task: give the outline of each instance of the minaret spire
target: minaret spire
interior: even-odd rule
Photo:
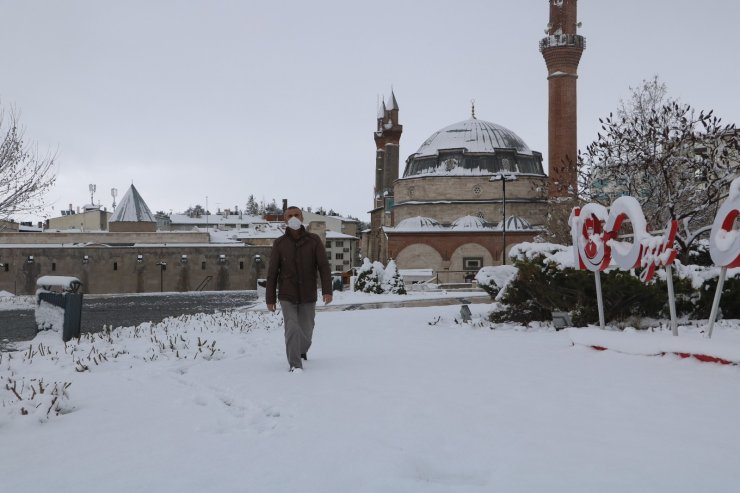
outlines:
[[[545,60],[548,72],[549,112],[548,150],[549,192],[551,197],[566,197],[577,190],[577,171],[576,167],[577,151],[577,70],[580,59],[586,45],[584,37],[577,34],[577,28],[581,25],[577,21],[577,0],[549,0],[550,8],[550,18],[546,30],[547,36],[540,41],[540,50]]]

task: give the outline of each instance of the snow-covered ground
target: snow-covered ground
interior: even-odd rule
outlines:
[[[302,374],[287,372],[280,315],[251,311],[183,317],[95,335],[63,345],[56,333],[42,333],[27,347],[0,359],[0,472],[2,491],[217,492],[642,492],[732,491],[737,488],[740,429],[739,367],[668,356],[658,357],[594,350],[571,343],[570,333],[535,324],[528,328],[489,324],[483,318],[491,306],[481,303],[472,306],[474,323],[458,324],[460,306],[319,312],[312,349]],[[715,340],[740,345],[740,321],[721,321],[715,328]],[[681,327],[682,336],[696,337],[697,328]],[[43,379],[45,392],[39,395],[39,379]]]

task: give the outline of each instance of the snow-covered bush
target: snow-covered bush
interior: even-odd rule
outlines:
[[[492,299],[499,299],[505,292],[506,287],[516,276],[518,272],[517,267],[510,265],[502,265],[500,266],[487,266],[480,269],[475,278],[479,286],[483,289],[490,295]]]
[[[572,247],[548,244],[524,243],[512,248],[512,257],[517,259],[515,265],[518,271],[499,298],[506,306],[505,310],[491,314],[493,321],[511,321],[522,322],[550,320],[552,311],[570,311],[575,326],[598,322],[598,316],[594,277],[592,272],[573,269]],[[658,271],[653,281],[647,284],[640,281],[635,271],[623,271],[613,268],[601,273],[601,279],[604,296],[605,319],[609,322],[669,317],[665,271]],[[676,261],[674,265],[674,285],[678,316],[702,319],[708,317],[719,271],[716,267],[685,266]],[[730,269],[723,291],[720,307],[725,318],[740,318],[740,305],[734,301],[740,298],[740,269]]]
[[[400,294],[402,295],[407,294],[403,280],[398,271],[395,261],[390,259],[384,271],[383,284],[382,286],[385,293],[394,294]]]
[[[355,291],[367,293],[374,293],[379,294],[383,292],[381,284],[381,279],[373,265],[368,258],[365,258],[362,265],[358,271],[358,276],[355,282]]]
[[[406,294],[405,286],[395,263],[396,262],[391,259],[385,268],[379,261],[371,262],[365,257],[363,264],[358,270],[358,276],[354,285],[354,291],[377,294],[389,293],[390,294]]]

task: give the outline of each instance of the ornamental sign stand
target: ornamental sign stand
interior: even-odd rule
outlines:
[[[707,329],[707,335],[710,339],[716,318],[728,267],[740,267],[740,230],[734,229],[734,225],[740,213],[740,178],[736,178],[731,184],[728,198],[719,209],[715,217],[710,234],[710,255],[714,264],[721,267],[720,273]]]
[[[656,268],[662,266],[666,267],[671,324],[673,336],[677,336],[677,322],[671,264],[675,261],[676,253],[673,247],[679,223],[674,220],[669,221],[662,236],[654,236],[647,233],[646,221],[638,201],[634,197],[624,196],[614,201],[609,210],[604,206],[593,203],[586,204],[583,208],[574,208],[570,221],[576,263],[580,269],[587,269],[594,272],[596,285],[600,324],[601,329],[605,328],[603,297],[600,276],[600,272],[608,268],[612,260],[622,269],[626,270],[643,267],[640,277],[641,282],[648,282],[653,278]],[[634,242],[619,241],[619,232],[625,219],[632,224]]]
[[[672,266],[677,254],[673,247],[678,228],[678,222],[672,219],[667,224],[661,237],[648,234],[644,213],[635,197],[623,196],[615,200],[609,209],[599,204],[591,203],[574,208],[569,222],[571,231],[575,261],[578,268],[592,271],[595,275],[600,326],[605,329],[603,296],[600,277],[600,272],[608,267],[613,259],[618,268],[625,270],[641,267],[640,280],[648,283],[653,277],[657,267],[665,266],[672,332],[674,336],[678,336]],[[733,227],[740,214],[740,177],[731,182],[728,198],[719,209],[714,221],[710,236],[710,254],[714,263],[721,268],[706,336],[711,337],[714,323],[716,318],[727,269],[740,266],[740,230]],[[625,219],[632,224],[634,242],[619,241],[619,232]]]

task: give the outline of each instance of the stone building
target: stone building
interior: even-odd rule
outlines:
[[[374,138],[376,143],[374,200],[369,231],[363,233],[363,252],[373,260],[385,261],[394,257],[400,268],[430,268],[445,274],[443,281],[453,282],[466,278],[481,266],[503,263],[511,244],[531,240],[547,226],[553,227],[552,217],[560,215],[563,199],[572,196],[577,186],[576,166],[577,148],[576,91],[577,69],[586,41],[578,32],[576,0],[550,0],[550,23],[539,47],[548,69],[548,163],[549,177],[544,173],[542,154],[529,148],[517,134],[501,125],[476,118],[474,108],[469,119],[445,127],[433,133],[406,161],[403,176],[398,177],[400,137],[403,129],[399,122],[399,107],[394,93],[379,107]]]
[[[376,164],[383,172],[376,175],[375,209],[371,210],[371,226],[367,236],[367,251],[371,259],[386,262],[393,257],[401,269],[430,268],[440,274],[440,282],[460,282],[485,265],[505,263],[504,253],[512,244],[533,239],[541,230],[547,214],[547,177],[543,170],[541,153],[531,150],[517,134],[503,126],[476,118],[474,108],[469,119],[445,127],[435,132],[407,159],[402,178],[389,168],[397,166],[397,149],[400,136],[397,99],[392,95],[391,102],[392,112],[384,105],[375,136],[376,142],[384,145],[376,151]],[[390,189],[386,180],[392,178]],[[385,139],[384,132],[391,132]]]
[[[88,204],[83,207],[81,211],[73,209],[70,203],[68,210],[62,210],[60,216],[48,219],[46,222],[46,229],[57,230],[61,231],[66,230],[89,231],[106,231],[108,228],[108,222],[112,215],[112,213],[99,206]]]
[[[0,290],[19,294],[34,294],[36,280],[43,275],[60,275],[77,277],[83,282],[82,292],[90,294],[207,290],[237,290],[256,289],[256,280],[264,276],[271,249],[265,246],[249,245],[236,239],[222,238],[207,232],[156,232],[154,217],[136,189],[132,186],[119,205],[109,223],[110,232],[56,232],[48,231],[40,233],[0,232]]]

